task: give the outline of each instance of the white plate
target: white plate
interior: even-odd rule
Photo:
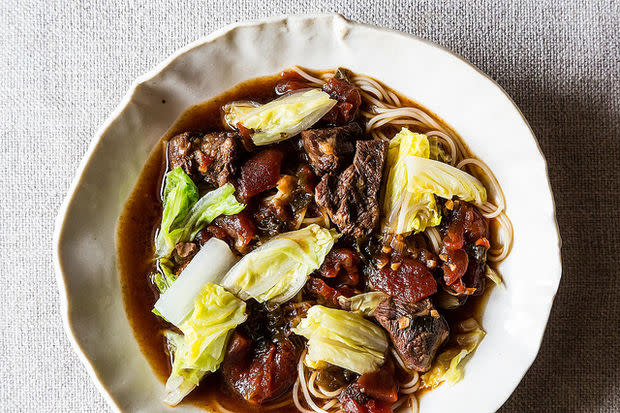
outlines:
[[[528,124],[513,102],[498,85],[463,59],[434,44],[409,35],[347,21],[338,15],[291,16],[230,26],[193,43],[138,80],[93,140],[58,216],[55,233],[56,263],[66,330],[89,373],[111,405],[123,411],[173,411],[159,402],[164,392],[162,383],[156,378],[134,339],[123,305],[115,253],[115,233],[118,216],[152,148],[185,108],[215,96],[244,80],[278,72],[294,64],[316,69],[343,67],[375,77],[439,115],[464,138],[470,149],[493,169],[505,193],[515,233],[513,251],[500,268],[507,288],[493,290],[481,322],[488,334],[466,367],[465,378],[454,387],[442,386],[421,398],[421,413],[453,411],[482,413],[496,411],[514,390],[536,356],[561,275],[559,239],[545,161]],[[195,411],[193,407],[180,407],[175,412]]]

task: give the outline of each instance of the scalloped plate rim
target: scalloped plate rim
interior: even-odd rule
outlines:
[[[362,26],[379,31],[388,32],[394,35],[411,38],[446,52],[467,64],[499,90],[511,103],[528,129],[538,151],[539,161],[543,162],[546,175],[546,185],[551,197],[553,221],[555,228],[558,247],[557,259],[559,272],[557,280],[552,287],[554,291],[549,298],[548,310],[545,316],[545,328],[547,324],[562,275],[561,254],[561,242],[554,198],[549,178],[547,162],[531,127],[521,111],[507,92],[494,80],[465,58],[444,47],[426,39],[392,29],[352,21],[337,13],[312,13],[308,14],[281,15],[263,19],[247,20],[227,25],[200,38],[179,49],[146,73],[136,78],[120,102],[96,132],[78,166],[71,184],[56,216],[53,237],[54,264],[59,295],[63,327],[72,347],[98,390],[109,404],[116,412],[121,410],[112,395],[99,378],[92,363],[86,356],[78,341],[69,319],[70,298],[66,289],[65,275],[60,257],[63,230],[68,209],[81,182],[85,171],[102,137],[114,122],[124,111],[130,103],[138,88],[158,76],[180,57],[199,47],[241,28],[281,22],[291,18],[313,19],[328,18],[340,19],[342,23],[348,26]],[[536,344],[536,350],[527,361],[527,365],[513,390],[497,405],[496,409],[500,408],[514,391],[537,357],[544,334],[544,327]]]

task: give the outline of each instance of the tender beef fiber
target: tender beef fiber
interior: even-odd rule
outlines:
[[[387,330],[396,349],[407,367],[422,372],[428,371],[437,351],[449,336],[449,328],[447,322],[434,308],[429,299],[415,303],[406,303],[394,298],[388,298],[380,304],[373,314],[376,320]]]
[[[356,123],[352,123],[343,126],[320,129],[311,129],[303,131],[301,135],[304,149],[308,155],[312,167],[317,176],[321,176],[330,172],[338,172],[351,162],[355,149],[355,142],[359,139],[363,137],[363,132],[360,126]]]
[[[326,210],[331,219],[338,227],[341,233],[358,238],[362,238],[369,235],[376,226],[379,218],[379,209],[378,198],[382,174],[387,148],[387,142],[376,140],[356,141],[356,151],[353,164],[338,176],[332,173],[323,176],[322,180],[316,187],[315,198],[317,205]]]
[[[194,179],[201,179],[210,184],[220,186],[230,181],[237,172],[238,166],[236,162],[240,153],[239,137],[236,133],[224,132],[216,132],[207,134],[188,132],[174,136],[168,143],[168,151],[169,165],[171,169],[178,166],[182,167],[187,174]]]

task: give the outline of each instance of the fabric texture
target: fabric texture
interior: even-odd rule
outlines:
[[[71,347],[63,329],[52,257],[53,222],[79,163],[98,127],[121,100],[132,81],[182,46],[228,23],[273,15],[335,11],[351,19],[408,32],[436,42],[465,57],[497,81],[517,103],[532,126],[548,161],[563,246],[563,277],[538,358],[501,412],[616,412],[620,410],[620,336],[619,279],[617,262],[620,257],[620,213],[618,209],[620,144],[620,2],[616,0],[532,0],[517,2],[493,1],[318,0],[307,6],[292,0],[169,2],[162,0],[135,2],[93,1],[58,2],[3,0],[0,4],[0,147],[3,153],[0,172],[0,412],[100,412],[111,411],[90,380]]]

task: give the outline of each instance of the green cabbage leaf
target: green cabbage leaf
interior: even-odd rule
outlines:
[[[406,156],[403,160],[406,166],[407,174],[407,190],[420,193],[432,193],[446,199],[451,199],[455,196],[464,201],[471,202],[480,205],[486,201],[487,196],[485,188],[479,180],[467,173],[448,164],[442,162],[415,156]]]
[[[176,281],[177,277],[174,273],[173,270],[174,265],[171,260],[166,258],[162,258],[158,260],[158,271],[151,274],[151,280],[158,290],[162,294]]]
[[[314,224],[302,229],[278,235],[245,256],[226,274],[220,284],[243,299],[253,298],[260,302],[282,303],[287,301],[297,294],[305,284],[310,273],[319,268],[328,252],[330,251],[339,235],[333,230],[328,230]]]
[[[192,241],[198,232],[220,215],[233,215],[244,209],[245,205],[238,202],[234,195],[235,189],[233,185],[229,183],[207,193],[199,199],[196,186],[182,168],[178,167],[167,173],[164,189],[162,221],[155,243],[157,257],[167,257],[172,251],[178,242]]]
[[[161,225],[155,242],[156,248],[156,255],[161,257],[169,254],[176,244],[172,231],[175,227],[179,227],[199,197],[198,189],[189,176],[185,173],[181,167],[177,167],[166,174],[165,181],[163,199],[163,208]]]
[[[381,227],[385,233],[404,234],[421,232],[427,228],[441,224],[441,215],[434,196],[450,199],[454,197],[480,205],[486,201],[486,190],[480,181],[471,175],[448,164],[437,160],[429,159],[431,157],[443,158],[447,156],[436,143],[430,144],[426,135],[412,132],[406,128],[402,128],[390,142],[387,161],[387,178],[384,192],[383,205],[384,220]]]
[[[409,176],[405,160],[409,157],[429,158],[431,150],[431,146],[428,139],[425,135],[412,132],[406,128],[402,128],[390,142],[388,151],[387,164],[388,172],[384,195],[383,210],[384,216],[383,231],[395,234],[405,234],[424,231],[426,227],[439,225],[441,216],[432,192],[412,188],[409,184]]]
[[[443,382],[447,382],[453,384],[462,379],[464,374],[463,369],[463,365],[467,356],[475,350],[484,337],[485,333],[475,319],[471,318],[459,323],[456,333],[453,338],[456,342],[455,346],[449,348],[438,355],[429,371],[421,376],[425,385],[432,388],[436,387]]]
[[[379,305],[389,296],[385,294],[386,293],[375,291],[359,294],[349,297],[342,296],[338,297],[338,301],[342,308],[354,312],[359,312],[367,316],[371,316]]]
[[[353,313],[343,310],[314,305],[308,310],[307,314],[292,331],[308,339],[308,350],[304,361],[307,366],[317,369],[325,367],[327,363],[338,366],[362,374],[378,370],[383,363],[388,346],[386,335],[382,329],[358,313]]]
[[[287,139],[310,127],[324,116],[336,103],[327,93],[319,89],[307,89],[289,94],[263,105],[255,106],[247,102],[234,102],[224,107],[225,120],[232,127],[236,129],[240,123],[244,128],[252,130],[252,139],[254,144],[258,146],[274,143]]]
[[[197,386],[204,375],[217,370],[223,360],[227,342],[233,330],[247,319],[245,303],[215,283],[207,283],[202,289],[194,304],[194,308],[191,314],[179,327],[183,334],[167,333],[168,340],[173,352],[174,358],[171,374],[166,384],[167,395],[164,400],[167,404],[176,405]]]

